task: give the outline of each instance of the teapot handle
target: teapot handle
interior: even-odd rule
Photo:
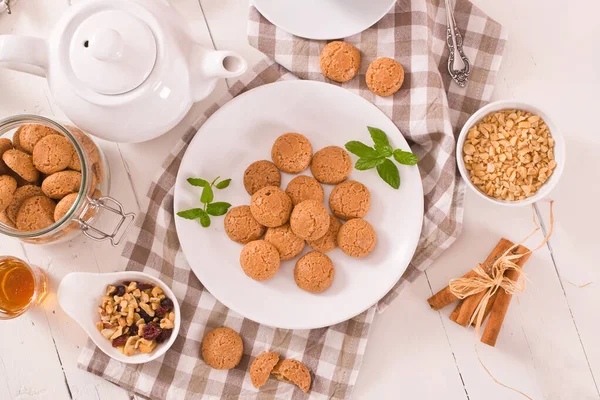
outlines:
[[[7,68],[36,75],[44,78],[48,69],[48,51],[46,42],[41,38],[11,35],[0,35],[0,65]]]

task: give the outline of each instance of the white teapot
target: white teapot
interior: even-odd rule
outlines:
[[[6,35],[0,35],[0,65],[13,69],[46,77],[54,99],[71,121],[85,131],[103,139],[118,142],[141,142],[160,136],[181,121],[194,103],[207,97],[215,87],[217,79],[238,76],[247,70],[246,60],[233,52],[208,50],[193,40],[187,23],[179,13],[163,0],[89,0],[79,2],[68,9],[56,25],[48,40],[40,38]]]

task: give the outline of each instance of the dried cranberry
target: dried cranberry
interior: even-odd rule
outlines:
[[[121,311],[121,307],[120,304],[116,306],[116,311],[119,312]]]
[[[170,311],[166,308],[162,306],[155,310],[155,315],[160,318],[164,318],[168,313]]]
[[[140,283],[138,282],[136,287],[142,291],[155,288],[154,287],[154,285],[147,283]]]
[[[152,322],[143,327],[145,328],[143,330],[143,335],[144,339],[149,340],[153,340],[155,339],[161,334],[162,330],[157,323],[153,322]]]
[[[145,312],[141,307],[138,312],[140,316],[140,317],[144,319],[145,323],[148,323],[152,321],[153,319],[153,317],[152,317]]]
[[[172,333],[173,329],[163,329],[159,336],[156,338],[156,342],[158,343],[162,343],[168,340],[170,337]]]
[[[127,333],[122,335],[116,338],[112,341],[112,345],[113,347],[117,347],[124,346],[127,341],[128,337]]]
[[[129,326],[131,335],[136,336],[138,335],[139,331],[139,326],[135,324],[133,324],[130,328]]]
[[[167,297],[166,297],[160,301],[161,308],[162,307],[163,307],[167,309],[167,311],[171,311],[172,310],[174,305],[172,300]]]
[[[126,291],[126,287],[122,285],[120,285],[116,287],[116,290],[115,295],[118,296],[122,296],[124,295]]]

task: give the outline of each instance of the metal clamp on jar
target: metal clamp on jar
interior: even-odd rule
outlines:
[[[33,115],[20,115],[0,120],[0,233],[29,243],[42,244],[71,239],[81,232],[95,240],[109,240],[113,246],[119,245],[135,218],[135,214],[125,212],[121,203],[109,196],[110,180],[110,171],[103,152],[88,135],[76,127],[60,124],[47,118]],[[97,223],[106,212],[118,217],[113,226],[103,230]]]

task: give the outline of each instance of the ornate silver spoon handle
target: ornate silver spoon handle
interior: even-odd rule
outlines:
[[[465,87],[468,81],[470,73],[470,62],[463,50],[463,43],[462,36],[458,28],[457,29],[453,13],[453,7],[450,0],[445,0],[447,16],[447,44],[449,49],[448,68],[448,72],[455,82],[461,87]],[[455,54],[457,51],[464,65],[462,69],[457,70],[454,65],[455,61]]]

